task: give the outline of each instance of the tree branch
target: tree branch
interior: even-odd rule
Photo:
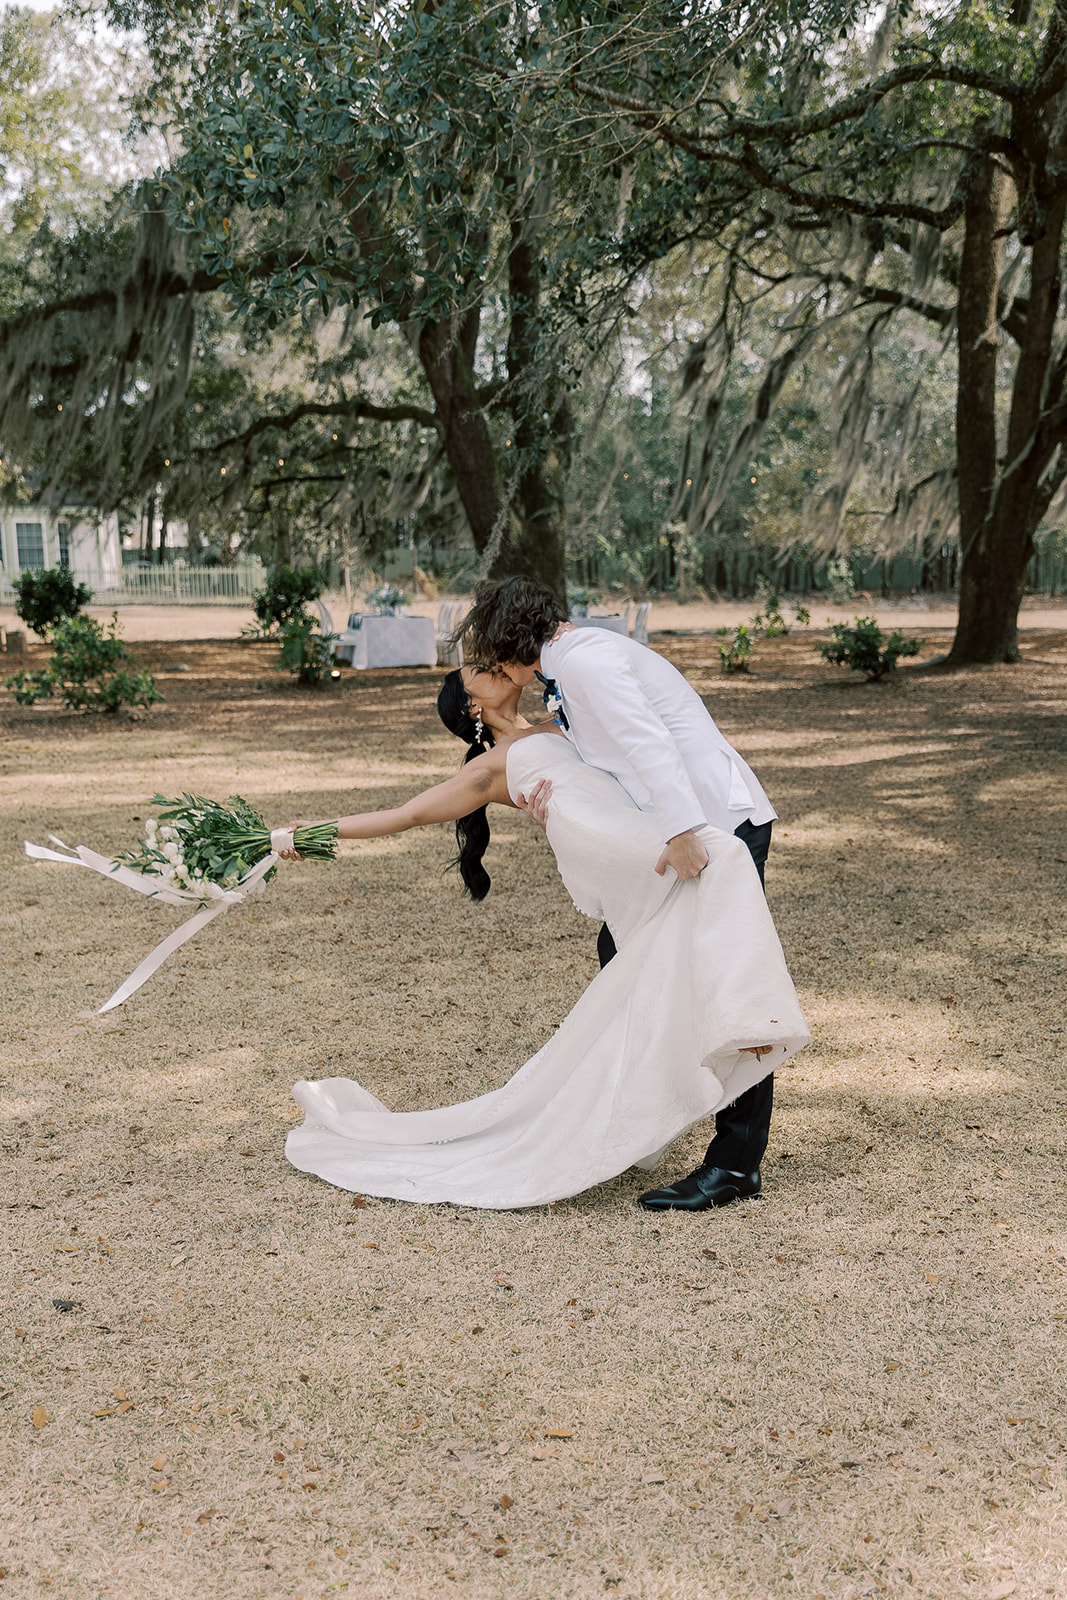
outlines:
[[[343,416],[387,422],[414,421],[424,427],[441,432],[442,424],[436,415],[423,407],[407,403],[390,406],[379,406],[361,399],[332,402],[302,402],[286,413],[262,416],[241,433],[193,451],[193,456],[200,458],[234,450],[265,431],[273,429],[286,430],[307,416]]]

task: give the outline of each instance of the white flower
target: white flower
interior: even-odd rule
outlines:
[[[167,842],[162,847],[162,854],[167,857],[169,861],[174,862],[180,859],[180,851],[178,845],[172,842]]]

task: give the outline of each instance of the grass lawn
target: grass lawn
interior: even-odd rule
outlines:
[[[633,1200],[650,1179],[636,1171],[548,1209],[499,1213],[356,1199],[288,1168],[282,1153],[295,1079],[351,1073],[396,1109],[450,1102],[497,1086],[540,1044],[593,976],[595,929],[567,901],[543,835],[517,813],[496,811],[489,900],[475,907],[458,894],[447,827],[344,848],[337,865],[292,865],[255,905],[218,919],[116,1013],[86,1016],[180,918],[86,873],[24,859],[21,842],[59,836],[112,854],[139,836],[153,791],[242,792],[274,823],[390,804],[456,769],[460,750],[436,722],[432,671],[351,674],[321,694],[289,687],[266,644],[142,644],[168,699],[140,722],[88,719],[0,699],[0,1218],[0,1596],[136,1600],[622,1596],[676,1600],[1061,1599],[1067,1594],[1064,900],[1067,829],[1067,633],[1029,631],[1022,665],[948,675],[920,668],[874,688],[816,660],[808,636],[761,643],[749,679],[719,676],[713,636],[658,637],[762,778],[780,812],[767,889],[815,1040],[780,1076],[763,1201],[696,1216],[643,1214]],[[667,1153],[664,1179],[688,1172],[710,1134],[704,1125]]]

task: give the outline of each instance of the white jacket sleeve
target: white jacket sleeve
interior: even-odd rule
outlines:
[[[609,730],[632,768],[652,797],[655,814],[665,842],[678,834],[706,823],[706,818],[673,737],[630,666],[621,662],[609,679],[595,669],[595,661],[587,665],[577,651],[568,658],[560,673],[560,684],[567,705],[574,711],[583,711]]]

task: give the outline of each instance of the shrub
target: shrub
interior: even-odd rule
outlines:
[[[318,686],[332,667],[335,634],[322,635],[317,620],[305,614],[291,619],[282,627],[280,665],[288,669],[302,686]]]
[[[76,580],[68,567],[62,566],[52,569],[25,572],[13,580],[12,586],[17,593],[16,611],[19,618],[43,638],[47,639],[58,624],[64,619],[76,615],[92,597],[92,590]]]
[[[6,681],[18,704],[26,706],[59,693],[65,705],[74,710],[116,712],[123,706],[148,706],[164,699],[148,670],[135,671],[124,643],[117,636],[117,613],[107,634],[99,620],[85,616],[68,617],[55,624],[52,659],[45,669],[32,673],[21,672]]]
[[[750,670],[749,662],[754,638],[746,624],[739,624],[735,630],[732,638],[722,637],[719,643],[719,654],[722,671],[729,673],[746,673]],[[723,628],[717,631],[722,635],[727,636],[727,630]]]
[[[268,578],[264,587],[253,595],[253,608],[258,624],[256,631],[262,638],[284,629],[286,624],[302,616],[305,604],[318,598],[322,591],[323,583],[314,568],[296,568],[278,567]]]
[[[841,623],[832,627],[833,641],[816,646],[817,651],[829,662],[863,672],[868,682],[880,681],[895,670],[899,658],[917,656],[924,641],[916,638],[907,639],[897,630],[887,639],[873,617],[857,617],[853,625]]]

